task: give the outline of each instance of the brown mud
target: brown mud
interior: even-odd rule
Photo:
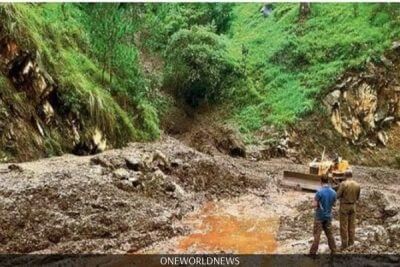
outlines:
[[[78,157],[71,155],[18,164],[0,164],[0,253],[200,253],[303,253],[308,251],[312,238],[313,209],[311,205],[313,194],[280,187],[283,170],[306,171],[306,166],[294,164],[286,159],[276,159],[269,161],[253,161],[243,158],[233,158],[224,154],[210,155],[201,153],[184,145],[177,140],[169,137],[153,143],[133,143],[124,149],[107,151],[95,156]],[[398,252],[400,237],[399,187],[400,175],[399,170],[354,166],[355,178],[362,184],[362,194],[358,208],[357,241],[355,246],[343,252],[378,253]],[[336,207],[334,211],[334,232],[339,246],[338,216]],[[328,253],[326,238],[322,237],[320,252]]]

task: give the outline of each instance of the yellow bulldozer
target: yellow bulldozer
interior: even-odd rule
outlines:
[[[345,181],[345,171],[350,170],[350,166],[348,160],[344,160],[340,157],[336,156],[334,160],[324,160],[325,148],[320,160],[314,159],[309,165],[309,173],[305,173],[289,171],[285,171],[283,176],[282,185],[295,188],[301,190],[307,190],[316,191],[321,185],[320,181],[320,177],[325,174],[328,174],[329,182],[335,190],[344,179]]]

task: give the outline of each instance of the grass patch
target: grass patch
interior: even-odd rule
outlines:
[[[83,22],[89,21],[87,15],[77,4],[63,4],[8,4],[0,6],[0,12],[4,20],[2,32],[14,39],[23,47],[31,51],[39,50],[44,67],[57,82],[59,94],[64,106],[60,107],[64,111],[72,112],[84,121],[84,130],[88,131],[94,127],[101,129],[106,136],[109,144],[120,146],[130,140],[153,139],[157,137],[159,133],[157,113],[153,113],[154,109],[150,104],[140,106],[137,99],[130,100],[131,104],[139,106],[123,110],[112,94],[122,89],[117,86],[109,84],[110,74],[102,71],[96,59],[92,57],[90,36]],[[55,148],[54,141],[46,141],[46,147]],[[148,135],[145,131],[151,131]],[[118,80],[118,76],[113,79]]]
[[[247,70],[249,82],[237,90],[237,94],[243,95],[247,92],[254,95],[254,90],[259,97],[247,99],[244,104],[241,97],[232,97],[234,103],[237,98],[241,100],[234,110],[234,119],[242,132],[255,131],[265,124],[271,124],[281,127],[294,122],[315,109],[318,97],[326,91],[345,70],[352,68],[362,67],[365,63],[378,57],[386,49],[390,46],[393,40],[399,37],[399,4],[321,4],[311,3],[311,16],[303,22],[298,22],[299,4],[274,4],[274,9],[272,15],[264,18],[260,13],[261,4],[239,4],[234,7],[233,23],[229,34],[230,38],[230,53],[240,60]],[[247,49],[247,53],[242,52]]]

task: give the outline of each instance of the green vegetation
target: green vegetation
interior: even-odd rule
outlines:
[[[196,105],[198,99],[213,100],[213,92],[219,92],[218,103],[222,108],[230,111],[229,118],[244,133],[250,134],[267,124],[283,128],[300,118],[318,109],[319,98],[323,95],[342,73],[350,69],[363,68],[368,61],[378,60],[382,52],[389,47],[392,41],[399,37],[400,9],[398,4],[312,4],[311,14],[300,20],[299,11],[299,4],[274,4],[272,13],[265,18],[260,12],[262,4],[202,4],[173,4],[152,6],[152,12],[147,13],[147,25],[144,31],[147,38],[146,47],[163,55],[166,63],[164,86],[177,90],[192,105]],[[215,71],[211,74],[203,71],[210,69],[210,63],[222,67],[226,63],[216,63],[217,58],[222,62],[228,62],[233,72]],[[214,86],[207,79],[217,82],[224,81],[224,86]],[[171,77],[175,84],[171,84]]]
[[[319,99],[344,71],[351,69],[363,68],[368,61],[378,60],[380,56],[400,34],[400,7],[396,4],[311,4],[311,13],[304,18],[299,18],[299,4],[273,4],[271,14],[265,18],[260,12],[262,4],[203,4],[2,4],[0,8],[2,38],[9,37],[25,49],[39,51],[42,64],[59,85],[58,92],[62,103],[56,110],[61,113],[70,113],[83,120],[87,131],[92,131],[94,127],[99,127],[112,145],[120,146],[131,140],[152,140],[158,138],[160,131],[160,116],[167,110],[169,101],[164,91],[184,100],[194,108],[203,102],[228,110],[227,118],[248,136],[267,124],[283,128],[300,118],[318,110]],[[60,154],[58,135],[54,134],[45,142],[51,154]],[[144,73],[147,55],[158,59],[159,72]]]
[[[231,40],[230,52],[245,65],[248,76],[252,81],[249,86],[241,89],[248,91],[256,91],[257,98],[250,99],[237,108],[234,116],[242,131],[247,132],[255,130],[264,124],[273,124],[279,126],[283,126],[316,109],[318,103],[317,99],[336,79],[340,74],[349,69],[363,67],[367,61],[379,59],[380,54],[391,45],[392,41],[399,37],[400,10],[398,5],[394,4],[311,4],[311,14],[305,21],[299,21],[299,4],[279,4],[273,5],[273,13],[268,17],[263,17],[260,13],[261,4],[244,4],[235,6],[233,13],[233,21],[229,33]]]
[[[124,15],[131,17],[131,12],[134,8],[124,8],[128,14],[119,10],[118,5],[90,5],[52,4],[36,5],[17,4],[0,6],[0,11],[6,21],[4,29],[8,35],[29,50],[38,50],[47,71],[59,82],[59,92],[63,105],[59,108],[63,111],[72,112],[85,121],[87,131],[97,126],[105,133],[110,143],[119,146],[132,139],[152,139],[157,138],[159,133],[157,116],[153,115],[154,109],[149,103],[145,94],[147,83],[140,70],[137,48],[130,43],[134,33],[131,24],[131,20],[126,20]],[[124,99],[123,103],[118,103],[117,99]],[[143,114],[136,112],[140,109]],[[109,14],[105,16],[101,12]],[[105,53],[104,57],[99,55]]]
[[[183,29],[172,35],[166,49],[167,68],[166,72],[168,85],[176,90],[178,94],[182,95],[187,103],[194,107],[198,106],[199,102],[203,100],[213,103],[224,95],[224,91],[230,87],[238,74],[235,71],[235,62],[231,59],[227,53],[225,40],[205,27],[199,27],[197,26],[190,29]]]

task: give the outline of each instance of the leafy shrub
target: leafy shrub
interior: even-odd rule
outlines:
[[[214,102],[224,95],[224,91],[239,77],[240,73],[237,64],[227,53],[225,40],[220,36],[210,31],[208,27],[198,26],[189,30],[183,29],[174,34],[168,44],[166,51],[166,57],[168,64],[166,71],[167,84],[176,90],[177,94],[183,96],[188,104],[195,107],[202,101],[210,102]]]

